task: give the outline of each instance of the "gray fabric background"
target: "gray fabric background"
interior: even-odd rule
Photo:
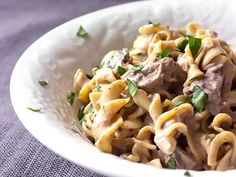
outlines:
[[[41,176],[91,176],[102,176],[81,167],[61,157],[45,147],[40,143],[26,130],[18,119],[11,105],[9,93],[9,84],[11,73],[15,64],[22,53],[29,45],[39,37],[51,29],[71,19],[92,11],[106,7],[130,1],[131,0],[0,0],[0,176],[21,177],[30,176],[34,177]]]

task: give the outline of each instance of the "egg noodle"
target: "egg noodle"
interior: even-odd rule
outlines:
[[[92,68],[93,76],[88,76],[83,69],[79,68],[74,77],[74,87],[78,100],[82,102],[84,106],[80,108],[80,120],[83,131],[96,147],[105,152],[114,154],[123,158],[136,162],[148,164],[160,168],[172,168],[202,170],[227,170],[236,168],[236,113],[234,107],[236,107],[236,82],[235,71],[236,57],[228,44],[218,38],[216,32],[206,29],[195,23],[189,23],[185,29],[178,29],[174,30],[165,25],[150,22],[149,24],[142,26],[138,29],[140,34],[135,40],[131,49],[114,50],[105,55],[99,66]]]

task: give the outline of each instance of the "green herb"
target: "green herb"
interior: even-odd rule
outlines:
[[[67,96],[67,101],[71,104],[69,105],[73,105],[74,100],[75,96],[75,93],[73,92],[71,92],[70,95]]]
[[[26,108],[34,112],[41,112],[41,108],[37,108],[39,109],[35,108],[37,109],[28,107]]]
[[[185,171],[184,175],[190,177],[192,175],[188,172],[190,171]]]
[[[188,44],[188,40],[186,39],[184,39],[181,43],[177,45],[177,49],[178,49],[182,52],[186,51],[185,50],[186,45]]]
[[[42,81],[38,81],[41,86],[43,87],[49,84],[44,80],[40,80]]]
[[[172,104],[176,107],[177,107],[185,103],[189,103],[190,102],[182,101],[177,101]]]
[[[198,38],[196,38],[190,35],[187,36],[189,40],[189,47],[191,51],[193,58],[195,58],[198,53],[199,50],[201,46],[202,40]]]
[[[78,119],[80,124],[82,124],[83,121],[85,116],[84,117],[84,112],[85,106],[84,105],[80,107],[78,111],[77,116]]]
[[[158,57],[159,59],[167,57],[170,55],[170,50],[166,48],[167,49],[164,49],[160,54],[159,52]]]
[[[130,69],[135,71],[139,71],[143,69],[143,66],[139,65],[133,65]]]
[[[88,36],[88,34],[85,30],[82,25],[81,25],[79,29],[76,34],[78,37],[84,37]]]
[[[169,156],[167,163],[167,168],[171,169],[175,169],[176,168],[175,159],[171,156]]]
[[[210,138],[208,131],[207,133],[206,131],[204,139],[207,140]]]
[[[121,66],[118,66],[117,71],[117,72],[121,77],[126,71],[126,69]]]
[[[191,101],[194,107],[198,112],[202,112],[204,109],[208,99],[208,96],[199,86],[195,85],[193,89],[193,95],[191,99]]]
[[[90,113],[94,113],[94,108],[92,104],[91,103],[88,111]]]
[[[159,26],[160,24],[160,22],[153,21],[155,22],[149,21],[149,24],[152,24],[154,26]]]
[[[103,62],[101,65],[100,63],[97,67],[96,65],[96,70],[98,70],[102,68],[103,68],[104,64]]]
[[[101,91],[101,86],[100,85],[96,85],[96,87],[97,91]]]
[[[129,92],[131,96],[135,96],[136,93],[138,89],[137,85],[131,81],[132,80],[127,79],[128,87],[128,92]]]
[[[91,80],[93,77],[93,75],[87,74],[86,73],[87,78]]]

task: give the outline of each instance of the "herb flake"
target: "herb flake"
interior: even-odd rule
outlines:
[[[143,69],[143,66],[139,65],[131,65],[133,66],[129,69],[136,71],[139,71]]]
[[[172,156],[169,156],[167,163],[167,168],[170,169],[176,169],[176,165],[175,160]]]
[[[91,80],[93,77],[93,75],[87,74],[86,73],[87,78]]]
[[[190,171],[185,171],[184,175],[188,177],[190,177],[192,175],[188,172]]]
[[[190,103],[186,101],[177,101],[172,104],[176,107],[177,107],[185,103]]]
[[[153,25],[154,26],[160,26],[160,22],[154,21],[149,21],[148,23]]]
[[[170,54],[170,50],[166,48],[162,50],[163,51],[159,53],[157,57],[158,57],[158,59],[164,58],[169,56]]]
[[[189,47],[193,58],[194,58],[196,57],[201,46],[202,40],[198,38],[196,38],[190,35],[187,36],[189,40]]]
[[[41,112],[41,109],[43,108],[35,108],[27,107],[27,109],[32,111],[35,112]]]
[[[138,88],[136,84],[131,81],[132,80],[127,79],[128,89],[128,91],[132,97],[136,95],[135,94],[137,93]]]
[[[180,50],[182,52],[186,51],[185,50],[186,45],[187,47],[188,41],[189,40],[185,39],[179,44],[178,44],[176,48]]]
[[[73,105],[74,100],[75,96],[75,93],[73,92],[71,92],[70,95],[67,96],[67,101],[71,104],[69,105]]]
[[[193,95],[191,99],[191,101],[194,107],[198,112],[202,112],[204,109],[208,99],[208,95],[197,85],[195,85],[193,89]]]
[[[101,86],[100,85],[96,85],[96,87],[97,91],[101,91]]]
[[[206,140],[208,140],[210,138],[209,133],[210,132],[206,132],[204,138]]]
[[[41,80],[37,82],[43,87],[49,84],[44,80]]]
[[[88,32],[86,31],[85,30],[82,25],[79,27],[79,29],[76,34],[78,37],[84,37],[88,36]]]
[[[84,105],[80,107],[78,111],[77,116],[78,119],[80,124],[82,124],[83,121],[85,116],[84,117],[84,112],[85,106]]]
[[[126,71],[126,69],[121,66],[118,66],[117,71],[117,72],[121,77]]]

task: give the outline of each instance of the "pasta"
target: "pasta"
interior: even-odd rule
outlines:
[[[85,106],[79,110],[83,115],[79,121],[86,136],[94,143],[96,147],[105,152],[114,154],[125,159],[154,166],[158,168],[169,168],[203,170],[227,170],[236,168],[236,71],[236,56],[228,44],[217,37],[217,33],[203,28],[198,24],[192,22],[186,25],[186,29],[171,29],[166,25],[151,23],[138,28],[139,35],[135,40],[131,49],[114,50],[105,55],[99,66],[92,69],[93,76],[89,79],[83,69],[79,68],[74,77],[74,89],[78,99]]]

